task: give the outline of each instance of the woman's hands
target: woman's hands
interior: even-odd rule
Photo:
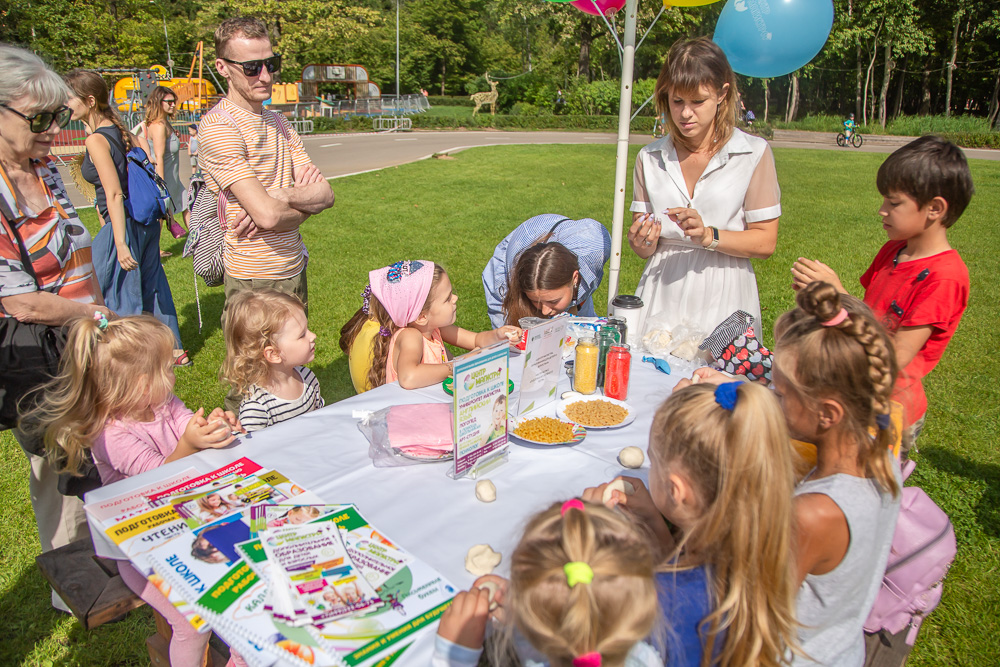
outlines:
[[[692,208],[679,207],[667,209],[665,212],[670,219],[675,222],[687,238],[701,246],[706,247],[712,243],[713,237],[711,230],[706,227],[702,218],[698,211]]]
[[[633,222],[628,231],[628,241],[634,252],[640,257],[644,259],[652,255],[657,247],[661,230],[661,223],[655,219],[654,214],[647,214],[635,213],[633,217]]]
[[[124,244],[120,244],[116,243],[116,249],[118,261],[122,269],[127,272],[138,268],[138,264],[131,253],[128,247]]]
[[[492,616],[502,621],[504,599],[508,584],[507,580],[494,575],[487,575],[476,579],[471,590],[459,592],[441,618],[438,633],[442,638],[464,647],[472,649],[481,649],[485,638],[487,620]],[[488,581],[498,584],[498,589],[492,601],[499,605],[491,614],[490,609],[490,594],[488,589],[478,588]]]

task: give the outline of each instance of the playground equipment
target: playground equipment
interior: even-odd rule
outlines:
[[[154,65],[147,70],[136,69],[126,70],[105,70],[100,73],[118,73],[127,72],[130,76],[119,79],[115,84],[113,90],[114,103],[120,112],[133,113],[141,110],[145,100],[156,86],[164,86],[174,91],[178,99],[178,110],[201,114],[213,105],[220,93],[211,82],[203,78],[204,64],[203,42],[199,42],[196,47],[187,76],[170,78],[162,65]],[[196,63],[199,70],[199,77],[193,76]]]

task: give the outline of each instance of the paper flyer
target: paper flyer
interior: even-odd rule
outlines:
[[[482,467],[496,463],[505,456],[508,448],[507,434],[509,355],[509,342],[504,341],[454,359],[454,403],[453,408],[455,441],[454,469],[453,474],[456,479]]]
[[[534,326],[527,330],[523,372],[521,382],[518,405],[516,415],[520,416],[554,401],[556,397],[557,385],[562,365],[562,355],[568,318],[556,318]]]
[[[148,552],[187,531],[188,527],[183,518],[178,515],[171,506],[152,509],[145,513],[126,519],[115,525],[109,527],[104,531],[130,560],[136,560],[139,555]]]
[[[187,520],[190,527],[195,528],[254,504],[264,502],[276,504],[289,500],[286,496],[256,476],[252,476],[229,485],[170,499],[178,514]]]
[[[148,497],[149,502],[155,507],[164,504],[174,495],[178,495],[186,491],[208,485],[227,476],[247,476],[262,469],[260,465],[248,458],[244,457],[223,467],[186,482],[175,487],[163,490]]]
[[[153,508],[147,500],[148,496],[180,485],[194,478],[198,474],[196,469],[188,468],[180,473],[155,483],[109,499],[104,501],[86,504],[85,509],[90,516],[103,523],[109,519],[124,518]]]

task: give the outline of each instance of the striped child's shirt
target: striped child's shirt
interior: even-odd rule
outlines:
[[[219,104],[236,121],[238,132],[230,119],[219,113],[208,114],[199,125],[199,166],[212,193],[217,195],[241,179],[256,178],[267,191],[293,186],[293,170],[311,163],[300,138],[283,118],[268,110],[256,115],[224,98]],[[226,274],[237,279],[258,279],[281,280],[295,277],[305,269],[305,248],[299,231],[272,231],[259,229],[253,238],[238,238],[227,224],[225,237],[224,264]],[[230,224],[235,220],[239,205],[234,195],[228,193],[226,207],[226,220]]]
[[[320,392],[318,380],[312,371],[303,366],[298,366],[294,369],[299,373],[303,383],[303,392],[299,398],[291,400],[281,399],[263,388],[256,385],[251,387],[248,395],[242,400],[239,410],[239,419],[242,426],[248,431],[256,431],[293,418],[324,406],[324,402]]]

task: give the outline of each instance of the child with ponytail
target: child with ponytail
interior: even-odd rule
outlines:
[[[505,339],[517,340],[522,332],[518,327],[506,325],[494,330],[477,333],[455,326],[458,296],[453,293],[451,280],[441,266],[425,260],[403,261],[369,272],[370,282],[362,293],[364,304],[341,330],[340,347],[349,356],[356,340],[363,340],[364,327],[372,320],[380,328],[371,341],[371,364],[367,374],[366,390],[397,381],[404,389],[415,389],[440,383],[452,375],[445,343],[467,349],[487,346]]]
[[[77,471],[89,450],[105,485],[155,468],[204,449],[224,447],[234,440],[233,431],[241,428],[234,415],[216,408],[206,419],[203,408],[192,414],[172,392],[174,384],[173,335],[166,326],[150,316],[126,317],[109,322],[98,312],[94,318],[79,318],[68,325],[68,334],[59,374],[42,392],[42,398],[28,419],[43,432],[50,459],[61,470]],[[172,665],[201,665],[209,635],[199,634],[165,597],[127,562],[120,562],[119,571],[127,586],[168,620],[173,630],[169,652]]]
[[[646,639],[653,633],[658,613],[652,552],[645,529],[622,513],[575,499],[554,505],[532,518],[512,556],[510,582],[490,574],[477,580],[470,591],[459,593],[441,619],[432,667],[474,667],[480,660],[488,618],[492,615],[502,628],[494,645],[494,665],[509,664],[509,650],[517,650],[525,667],[660,667],[663,659]],[[515,634],[531,646],[518,642],[510,646]]]
[[[860,665],[866,660],[863,627],[883,578],[899,509],[901,485],[898,468],[889,451],[894,439],[890,419],[890,399],[897,373],[896,356],[887,333],[866,308],[845,308],[837,289],[825,282],[811,282],[796,293],[797,308],[781,316],[775,324],[776,340],[773,386],[781,402],[792,437],[817,445],[817,464],[795,491],[798,546],[797,558],[799,591],[797,601],[801,655],[795,657],[794,665]]]
[[[656,412],[651,429],[648,452],[650,461],[649,490],[636,478],[624,478],[635,488],[628,494],[613,490],[608,505],[622,507],[643,520],[652,531],[659,564],[656,578],[666,635],[666,664],[671,667],[754,666],[776,667],[787,663],[789,650],[795,646],[795,572],[793,554],[793,470],[786,426],[778,403],[767,389],[758,384],[732,382],[719,385],[697,384],[676,390]],[[584,498],[600,502],[608,485],[584,491]],[[671,533],[667,521],[677,529]]]

